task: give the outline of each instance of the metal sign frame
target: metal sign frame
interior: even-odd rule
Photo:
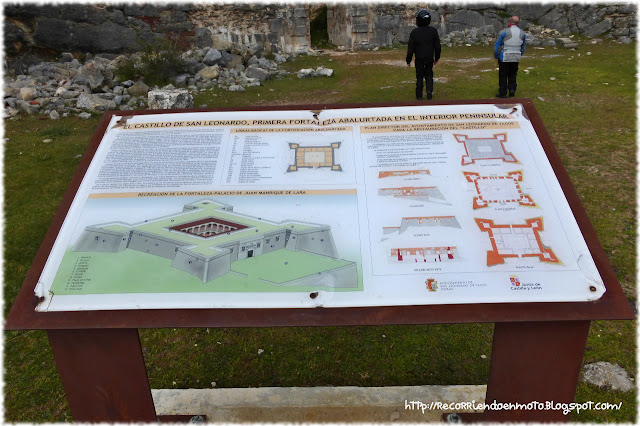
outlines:
[[[35,312],[37,301],[34,289],[75,195],[113,116],[123,114],[119,111],[106,112],[92,138],[27,275],[5,323],[5,330],[38,329],[47,330],[56,362],[75,421],[156,421],[155,414],[138,335],[137,328],[319,326],[459,323],[496,323],[486,401],[527,402],[534,400],[573,401],[590,321],[634,319],[634,315],[582,204],[531,100],[523,99],[467,100],[435,102],[428,105],[521,104],[539,139],[559,182],[606,287],[604,297],[592,302],[559,302],[466,304],[333,308],[267,309],[188,309],[52,312]],[[423,102],[324,105],[309,105],[181,110],[154,110],[128,111],[127,115],[225,111],[308,110],[418,106]],[[486,412],[486,419],[499,420],[559,421],[567,418],[561,412],[529,411]],[[528,354],[526,370],[521,367],[515,352]]]

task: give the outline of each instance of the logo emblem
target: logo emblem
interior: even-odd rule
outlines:
[[[425,281],[426,287],[430,292],[434,292],[437,291],[437,281],[434,279],[430,278]]]
[[[512,286],[520,286],[520,282],[517,276],[515,275],[511,275],[510,277],[510,281]]]

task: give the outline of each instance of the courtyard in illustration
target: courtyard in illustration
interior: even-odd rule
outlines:
[[[294,163],[289,166],[287,171],[292,172],[307,168],[315,169],[320,168],[327,168],[333,171],[343,171],[340,165],[336,163],[336,150],[340,148],[341,142],[334,142],[327,146],[300,146],[300,144],[294,143],[289,143],[289,147],[294,150]]]
[[[534,207],[537,205],[529,195],[523,194],[520,183],[523,179],[523,173],[520,171],[509,172],[506,176],[482,176],[478,173],[468,172],[463,173],[468,182],[473,182],[478,196],[473,198],[473,208],[476,209],[487,207],[491,203],[517,203],[522,206]]]
[[[542,218],[539,217],[526,220],[524,224],[495,224],[493,220],[476,218],[475,221],[482,232],[486,232],[489,237],[492,249],[487,251],[487,266],[491,266],[505,263],[505,259],[512,258],[537,258],[542,262],[555,263],[559,263],[560,261],[551,248],[548,247],[543,244],[540,234],[544,229]]]
[[[510,163],[518,163],[514,155],[506,151],[504,144],[507,140],[507,133],[494,134],[493,137],[477,138],[471,138],[467,135],[457,134],[452,135],[458,142],[463,144],[466,154],[462,156],[461,163],[463,165],[473,164],[478,160],[493,160],[498,159]]]

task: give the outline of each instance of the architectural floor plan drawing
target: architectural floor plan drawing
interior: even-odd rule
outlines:
[[[402,262],[417,263],[434,262],[451,261],[455,260],[459,257],[457,247],[453,246],[442,246],[440,247],[422,247],[400,248],[392,248],[390,254],[389,260],[393,262]]]
[[[505,258],[519,258],[536,257],[543,262],[556,263],[560,262],[551,248],[544,246],[539,233],[544,230],[542,218],[539,217],[526,220],[524,224],[511,225],[509,224],[495,224],[493,220],[475,218],[475,220],[481,231],[488,234],[492,249],[487,252],[487,266],[491,266],[505,263]]]
[[[517,163],[517,159],[510,153],[506,151],[504,144],[507,140],[507,133],[494,134],[492,138],[470,138],[466,135],[458,134],[453,135],[456,140],[464,145],[466,154],[462,156],[461,165],[473,164],[476,160],[483,160],[500,159],[505,162]]]
[[[253,275],[259,274],[261,281],[276,285],[313,285],[320,281],[331,287],[358,287],[356,263],[338,259],[338,254],[329,226],[290,220],[276,222],[233,212],[233,206],[212,200],[202,200],[185,205],[182,212],[133,224],[116,222],[86,227],[72,249],[76,252],[93,252],[118,253],[128,249],[171,260],[171,266],[195,276],[205,284],[230,272],[232,263],[263,256],[269,257],[269,268],[257,262],[247,266],[261,269],[258,271],[248,271]],[[278,262],[279,253],[296,252],[295,261]],[[324,270],[317,272],[318,263],[325,264]],[[272,267],[281,263],[280,269]]]
[[[294,150],[294,163],[288,167],[288,172],[293,172],[303,168],[328,168],[333,171],[342,171],[341,165],[335,163],[335,151],[340,147],[341,143],[339,142],[335,142],[327,146],[307,146],[303,147],[296,143],[289,143],[289,147]]]
[[[431,171],[427,170],[406,170],[404,171],[383,171],[379,172],[378,177],[380,179],[390,177],[395,177],[415,175],[429,175]]]
[[[383,196],[392,196],[396,198],[400,198],[434,202],[445,202],[446,200],[440,191],[437,186],[429,186],[427,187],[411,187],[389,188],[380,188],[378,191],[378,195]]]
[[[488,207],[489,203],[517,203],[522,206],[534,207],[536,205],[532,198],[528,195],[523,194],[519,182],[523,181],[523,173],[520,171],[513,171],[504,176],[482,176],[478,173],[468,172],[463,173],[468,182],[473,182],[478,196],[473,198],[473,209]]]

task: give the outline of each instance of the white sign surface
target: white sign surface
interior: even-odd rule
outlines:
[[[266,308],[331,307],[568,301],[598,300],[606,290],[533,127],[520,106],[460,105],[327,110],[315,116],[311,111],[213,112],[113,117],[74,200],[35,291],[44,298],[37,311],[181,308]]]

